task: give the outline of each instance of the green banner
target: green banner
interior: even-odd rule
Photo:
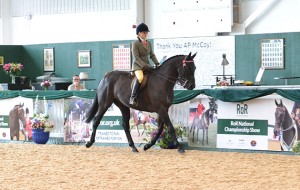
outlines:
[[[234,119],[218,119],[218,130],[217,134],[227,134],[246,135],[268,135],[268,121],[266,120],[254,120]]]
[[[9,116],[5,115],[4,117],[4,115],[0,115],[0,128],[9,128]]]
[[[123,123],[122,120],[122,116],[104,116],[100,122],[98,129],[99,130],[123,130],[122,123]]]

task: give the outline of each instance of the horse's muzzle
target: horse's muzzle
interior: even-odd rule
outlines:
[[[183,87],[189,90],[193,90],[195,87],[195,80],[193,79],[189,80],[188,80],[184,83]]]

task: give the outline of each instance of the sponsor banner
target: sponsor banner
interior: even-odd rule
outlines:
[[[126,135],[124,131],[125,130],[97,130],[95,141],[97,142],[106,143],[128,143]]]
[[[300,102],[294,102],[278,95],[269,95],[263,97],[241,102],[226,102],[218,101],[218,123],[217,144],[217,148],[236,148],[264,150],[290,151],[295,144],[300,138],[297,134],[297,131],[300,131]],[[266,142],[269,144],[265,147]],[[256,143],[256,146],[251,146]]]
[[[6,115],[0,115],[0,139],[2,139],[9,140],[10,138],[9,120],[9,117]]]
[[[251,149],[264,150],[268,150],[268,120],[253,120],[231,119],[219,119],[218,122],[217,146],[217,148],[221,148],[244,149]]]
[[[124,131],[122,125],[122,116],[104,116],[101,121],[96,134],[95,140],[96,142],[107,143],[126,143],[128,142]]]
[[[246,135],[267,135],[268,131],[267,126],[268,128],[268,121],[266,120],[250,120],[232,119],[219,119],[218,122],[218,134],[230,134],[237,135],[235,134]]]
[[[218,134],[217,137],[217,148],[239,149],[244,149],[263,150],[268,150],[268,138],[265,136],[244,135],[234,135]]]

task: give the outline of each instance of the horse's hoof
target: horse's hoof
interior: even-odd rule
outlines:
[[[148,144],[147,144],[143,147],[144,151],[148,150],[151,146]]]
[[[180,149],[179,147],[178,152],[181,154],[185,153],[185,150],[181,148]]]
[[[132,147],[132,152],[134,153],[138,153],[139,152],[136,148],[135,146],[133,149]]]
[[[88,142],[86,144],[86,148],[90,148],[92,145],[92,143]]]

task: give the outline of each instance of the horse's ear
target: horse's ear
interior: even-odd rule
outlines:
[[[278,108],[278,103],[275,98],[275,103]]]
[[[194,59],[195,55],[196,57],[197,51],[194,55],[193,54],[191,58]]]
[[[188,60],[191,56],[191,52],[190,52],[187,57]]]
[[[21,104],[20,102],[20,106],[23,107],[24,106],[24,102]]]

